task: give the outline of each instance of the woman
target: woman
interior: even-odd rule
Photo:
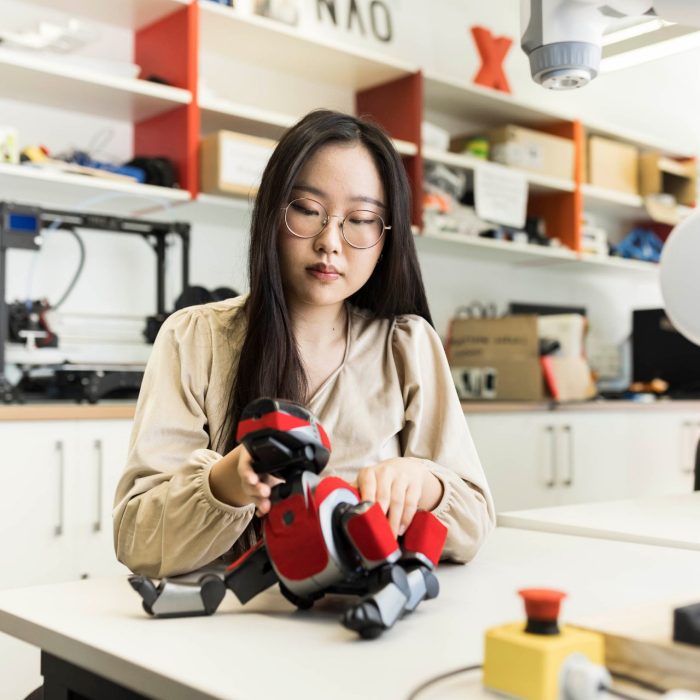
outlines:
[[[284,135],[264,171],[253,214],[249,259],[250,295],[180,310],[167,319],[157,337],[139,395],[127,466],[117,488],[114,528],[117,557],[134,571],[157,578],[194,570],[220,557],[233,558],[255,542],[257,517],[269,512],[271,479],[261,479],[252,471],[249,453],[234,440],[238,416],[249,401],[264,395],[305,403],[329,433],[333,450],[325,474],[336,474],[357,485],[363,499],[379,501],[397,535],[402,533],[418,508],[432,511],[449,527],[444,556],[460,562],[471,560],[494,521],[493,507],[484,475],[464,419],[439,338],[433,329],[410,228],[409,188],[402,162],[386,135],[372,122],[325,110],[310,113]]]

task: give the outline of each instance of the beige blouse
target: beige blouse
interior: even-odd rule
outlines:
[[[160,577],[192,571],[220,557],[230,558],[253,543],[254,506],[235,507],[216,500],[209,487],[209,470],[220,458],[223,439],[216,441],[224,418],[231,378],[245,334],[244,296],[229,300],[183,309],[170,316],[160,330],[149,359],[137,405],[126,468],[117,487],[114,514],[114,539],[118,558],[135,572]],[[332,453],[323,475],[335,474],[352,482],[360,468],[395,456],[420,457],[443,484],[445,494],[433,512],[449,528],[444,556],[463,563],[471,559],[494,523],[494,510],[484,473],[463,415],[439,336],[423,318],[411,314],[391,320],[372,320],[368,313],[349,306],[346,350],[341,366],[316,390],[308,405],[331,437]]]

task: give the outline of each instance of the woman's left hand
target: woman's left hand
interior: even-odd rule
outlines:
[[[357,479],[357,485],[361,500],[377,501],[389,520],[390,525],[395,536],[403,535],[418,509],[429,511],[435,508],[442,497],[443,487],[440,481],[420,459],[398,457],[390,459],[360,470]]]

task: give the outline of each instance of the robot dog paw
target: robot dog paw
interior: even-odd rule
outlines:
[[[321,595],[313,597],[309,596],[301,596],[294,593],[281,583],[280,584],[280,590],[282,594],[288,601],[301,610],[307,610],[313,607],[316,600],[322,597]]]
[[[342,624],[347,628],[358,632],[363,639],[373,639],[378,637],[383,632],[384,627],[379,610],[374,602],[370,601],[362,601],[347,609],[344,614],[342,620]]]

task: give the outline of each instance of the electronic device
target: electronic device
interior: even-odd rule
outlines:
[[[189,246],[190,224],[185,222],[158,221],[92,213],[49,209],[31,205],[0,201],[0,400],[7,403],[21,399],[21,387],[33,389],[48,382],[46,368],[52,368],[55,393],[63,391],[62,398],[75,398],[94,402],[110,390],[132,388],[139,382],[145,365],[125,367],[98,361],[87,362],[82,356],[79,362],[61,352],[59,340],[48,324],[45,315],[52,307],[44,301],[31,300],[18,304],[8,304],[6,298],[7,252],[12,249],[40,250],[43,230],[64,230],[74,233],[78,229],[138,235],[144,238],[156,255],[156,313],[147,319],[145,335],[153,337],[168,314],[165,305],[166,237],[173,233],[180,237],[182,249],[182,289],[189,287]],[[13,363],[22,369],[21,382],[11,382],[7,375],[8,345],[12,344]],[[69,290],[78,277],[83,258]],[[78,238],[83,253],[82,241]]]
[[[614,19],[629,16],[650,16],[685,25],[700,27],[700,3],[685,0],[521,0],[521,47],[528,57],[533,80],[544,87],[555,90],[565,90],[585,86],[599,74],[604,31]]]
[[[422,601],[437,597],[440,586],[434,572],[447,538],[447,527],[428,511],[417,511],[403,536],[396,539],[379,502],[360,501],[359,491],[338,476],[318,476],[330,458],[331,444],[322,426],[304,406],[280,399],[260,398],[245,406],[237,427],[237,440],[250,452],[256,473],[277,475],[284,480],[271,488],[271,510],[262,520],[262,539],[227,568],[223,578],[209,572],[191,585],[164,578],[157,587],[148,577],[135,575],[128,578],[133,588],[142,596],[144,610],[157,618],[213,614],[229,588],[243,605],[278,582],[281,593],[296,607],[306,610],[327,593],[360,596],[345,609],[341,623],[367,639],[379,636],[405,614],[413,611]]]
[[[663,309],[633,310],[632,350],[633,382],[649,382],[654,379],[664,379],[669,385],[668,394],[677,397],[700,397],[700,348],[681,334],[671,322]]]

